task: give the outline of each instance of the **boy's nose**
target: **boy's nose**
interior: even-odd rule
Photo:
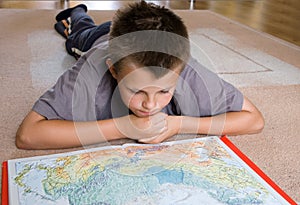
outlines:
[[[144,108],[150,111],[154,108],[156,107],[156,102],[154,98],[155,97],[147,97],[143,102],[142,104]]]

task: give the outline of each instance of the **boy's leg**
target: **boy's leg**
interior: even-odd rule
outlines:
[[[100,25],[84,29],[81,30],[74,33],[73,34],[73,30],[66,42],[66,48],[69,53],[72,52],[76,52],[79,56],[83,52],[85,52],[89,50],[97,39],[102,36],[109,33],[110,29],[111,22],[106,22]]]
[[[70,26],[70,16],[68,19],[64,20],[61,21],[56,23],[54,26],[55,30],[66,39],[67,39],[71,31],[70,28],[71,24]]]
[[[67,9],[68,12],[62,11],[61,13],[66,14],[61,16],[67,17],[66,13],[70,15],[67,20],[64,19],[56,24],[64,24],[65,28],[65,22],[70,23],[71,25],[69,30],[68,28],[68,33],[66,43],[66,49],[70,55],[77,57],[81,56],[81,52],[84,52],[90,49],[94,42],[101,36],[109,33],[110,26],[111,22],[107,22],[98,26],[94,22],[92,18],[86,14],[86,9],[81,6],[75,6],[71,11]],[[59,33],[63,35],[60,31]]]
[[[69,50],[74,48],[84,52],[90,49],[93,44],[99,37],[108,33],[109,33],[111,23],[110,22],[106,22],[100,25],[95,25],[94,21],[93,20],[90,16],[86,14],[85,10],[81,8],[77,8],[72,11],[71,16],[71,33],[66,43],[67,49]]]
[[[62,11],[58,14],[57,13],[56,20],[58,22],[68,18],[69,17],[70,17],[72,11],[76,8],[80,7],[84,9],[85,11],[86,12],[87,12],[87,8],[86,5],[82,4],[80,4],[76,6],[75,7],[66,9]]]
[[[75,7],[71,12],[69,18],[70,16],[71,22],[71,34],[74,35],[78,33],[78,32],[82,32],[83,30],[91,28],[96,27],[96,26],[92,18],[87,14],[85,9],[81,7]]]

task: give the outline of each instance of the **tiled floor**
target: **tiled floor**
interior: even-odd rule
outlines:
[[[193,1],[185,0],[171,0],[169,1],[150,1],[157,4],[164,5],[169,8],[174,9],[194,10],[203,9],[207,9],[215,12],[258,30],[265,32],[300,46],[300,0],[197,0]],[[0,0],[0,8],[11,8],[34,9],[61,9],[73,6],[82,3],[87,4],[90,10],[115,10],[133,1],[127,1],[123,0],[115,1],[70,1],[66,2],[62,0],[52,1],[37,1],[21,0],[17,1],[7,0]]]

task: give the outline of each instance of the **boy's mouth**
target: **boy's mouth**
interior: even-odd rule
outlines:
[[[157,111],[153,111],[149,112],[147,111],[137,110],[138,114],[137,112],[138,116],[145,117],[153,115],[157,113]]]

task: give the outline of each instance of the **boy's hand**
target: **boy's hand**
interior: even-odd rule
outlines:
[[[181,117],[179,116],[167,116],[167,129],[163,132],[157,136],[156,136],[149,138],[140,139],[137,141],[144,143],[155,144],[160,143],[165,140],[173,136],[174,135],[178,134],[180,129],[181,123]]]
[[[167,117],[168,115],[160,112],[152,116],[141,118],[134,115],[130,115],[115,119],[116,125],[119,130],[122,134],[128,138],[136,140],[149,139],[155,138],[163,134],[167,129]]]

